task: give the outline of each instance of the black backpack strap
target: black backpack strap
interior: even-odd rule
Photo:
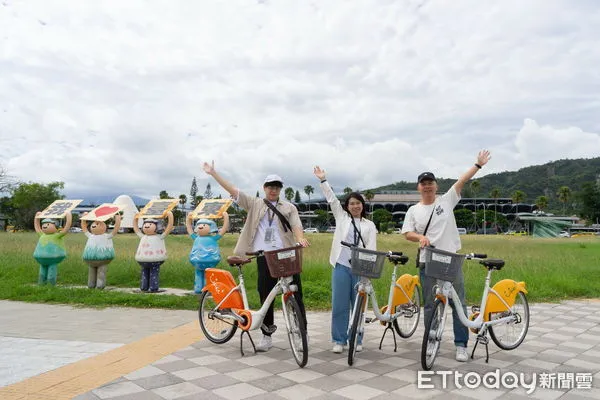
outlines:
[[[281,213],[271,202],[266,199],[263,199],[268,208],[269,208],[277,215],[281,222],[283,226],[284,230],[284,232],[287,232],[288,228],[291,232],[293,230],[292,229],[290,224],[286,218]]]

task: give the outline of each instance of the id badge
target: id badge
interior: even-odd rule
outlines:
[[[265,233],[265,237],[264,239],[266,243],[269,243],[274,241],[274,231],[272,227],[268,227],[270,228],[267,228]]]

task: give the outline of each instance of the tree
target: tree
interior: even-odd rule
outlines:
[[[516,205],[516,211],[518,214],[518,204],[523,202],[525,200],[526,196],[524,192],[520,190],[517,190],[511,195],[513,203]]]
[[[310,185],[306,185],[304,188],[304,192],[308,197],[308,211],[310,211],[310,198],[312,193],[314,193],[314,188]]]
[[[168,191],[162,190],[159,193],[159,198],[162,199],[169,199],[171,198],[167,192]]]
[[[558,193],[557,192],[558,199],[562,204],[563,202],[563,215],[566,215],[566,205],[569,201],[571,197],[571,189],[567,186],[562,186],[561,188],[560,186]]]
[[[12,178],[8,175],[7,171],[4,167],[0,165],[0,193],[8,192],[13,182],[12,183]]]
[[[475,211],[476,214],[477,212],[477,198],[480,188],[480,184],[479,180],[473,180],[470,184],[470,188],[472,195],[474,199]],[[475,227],[476,231],[478,227],[478,221],[476,217],[475,219]]]
[[[294,202],[297,204],[300,203],[301,199],[300,194],[298,190],[296,190],[294,198]]]
[[[182,212],[184,207],[187,202],[187,196],[185,194],[181,194],[179,197],[179,203],[181,206],[182,210]]]
[[[350,187],[346,187],[343,189],[343,193],[346,195],[347,195],[353,192],[353,189]]]
[[[588,224],[596,223],[600,217],[600,191],[597,185],[593,183],[587,182],[582,185],[582,188],[577,197],[581,203],[581,208],[580,215],[587,220]]]
[[[495,227],[497,225],[497,221],[496,217],[497,213],[497,201],[498,199],[501,195],[501,191],[499,187],[495,187],[491,190],[490,195],[490,197],[494,199],[494,206],[495,204],[494,211],[495,211],[494,218],[494,223]]]
[[[256,196],[257,198],[260,197],[259,191],[257,189]]]
[[[210,183],[207,183],[206,189],[204,193],[204,199],[212,199],[213,197],[213,192],[212,192]]]
[[[201,195],[197,195],[195,198],[194,204],[197,206],[203,199],[203,196]]]
[[[466,228],[472,227],[474,223],[474,214],[468,209],[457,209],[459,210],[454,210],[455,219],[456,221],[457,227]]]
[[[373,222],[377,226],[379,231],[382,232],[387,231],[388,224],[392,219],[392,214],[387,210],[383,208],[379,208],[381,209],[376,210],[371,214]]]
[[[329,215],[327,211],[319,209],[318,209],[314,211],[316,215],[315,220],[318,225],[321,226],[329,225]]]
[[[374,193],[372,190],[367,190],[364,194],[365,199],[366,199],[370,206],[371,212],[372,214],[372,206],[371,201],[374,197],[375,194]]]
[[[64,182],[52,182],[48,184],[34,183],[21,183],[12,190],[12,197],[10,201],[10,205],[13,209],[12,218],[16,227],[29,229],[33,229],[33,223],[36,212],[44,209],[49,205],[56,200],[65,198],[59,191],[64,188]]]
[[[191,206],[195,209],[195,208],[198,204],[196,202],[197,195],[198,189],[196,179],[194,175],[191,186],[190,191]]]
[[[539,196],[536,200],[536,206],[538,207],[539,211],[542,211],[547,208],[548,204],[548,199],[547,197],[542,195],[543,196]]]
[[[291,202],[294,196],[294,189],[291,187],[287,187],[284,192],[284,197],[285,195],[286,200]]]

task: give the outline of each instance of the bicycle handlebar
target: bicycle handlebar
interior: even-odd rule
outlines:
[[[487,258],[487,254],[483,253],[470,253],[466,254],[466,259],[472,260],[470,259],[480,260],[485,259]]]
[[[252,252],[245,252],[245,255],[253,257],[256,256],[261,256],[263,255],[265,251],[270,251],[268,250],[261,250],[263,249]],[[303,248],[303,247],[300,243],[296,243],[290,248],[286,248],[286,250],[301,248]],[[273,251],[282,250],[284,249],[273,249]]]
[[[408,257],[404,255],[403,254],[402,252],[392,251],[388,251],[386,255],[387,258],[392,262],[401,262],[399,263],[404,264],[408,261]],[[351,248],[359,247],[355,244],[349,243],[344,241],[339,242],[344,246]]]

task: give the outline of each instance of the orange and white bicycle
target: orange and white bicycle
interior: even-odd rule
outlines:
[[[302,246],[298,244],[296,246],[272,251],[259,251],[245,254],[251,257],[230,256],[226,259],[229,265],[238,269],[238,285],[229,271],[213,268],[206,269],[205,274],[207,283],[200,296],[199,317],[200,326],[205,336],[213,343],[220,344],[228,342],[234,335],[238,327],[242,330],[240,337],[240,349],[243,357],[243,335],[246,333],[256,353],[256,348],[249,332],[261,328],[273,332],[277,327],[268,327],[263,324],[263,320],[268,308],[279,294],[281,294],[282,308],[290,345],[294,357],[299,367],[304,367],[308,359],[307,335],[304,319],[294,295],[298,287],[292,283],[292,275],[302,272]],[[276,283],[259,310],[251,310],[248,304],[242,269],[243,265],[250,263],[253,258],[264,256],[271,276],[278,279]]]

